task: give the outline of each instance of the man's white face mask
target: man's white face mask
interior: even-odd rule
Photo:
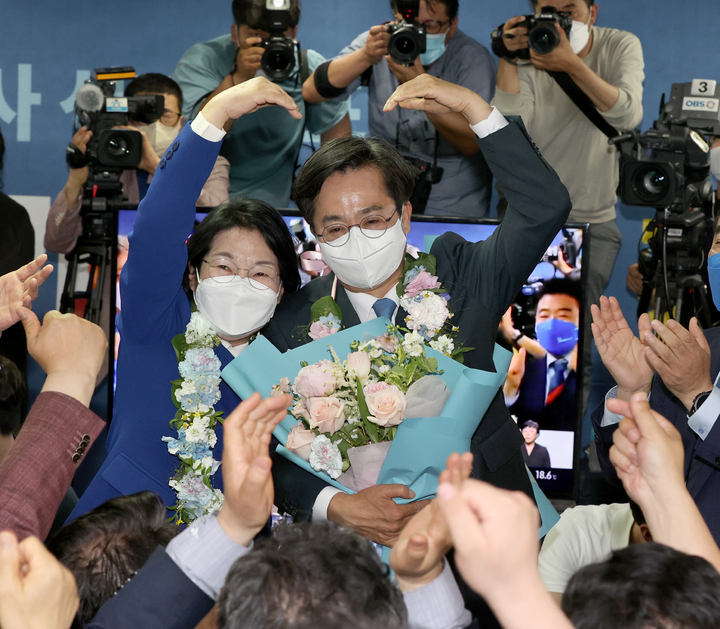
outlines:
[[[576,55],[580,54],[587,44],[590,38],[590,23],[591,15],[586,23],[574,20],[573,19],[571,30],[569,37],[569,41],[571,48]]]
[[[364,235],[359,227],[351,227],[348,241],[339,246],[333,246],[323,242],[319,243],[323,259],[343,284],[361,289],[371,289],[377,287],[390,277],[398,268],[405,253],[407,239],[402,227],[402,223],[399,218],[394,225],[386,230],[383,235],[377,238],[369,238]]]
[[[158,158],[162,159],[163,155],[178,135],[181,129],[181,124],[180,119],[175,126],[169,127],[158,120],[153,123],[141,126],[137,129],[145,133]]]

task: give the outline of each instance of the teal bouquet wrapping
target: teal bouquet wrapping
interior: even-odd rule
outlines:
[[[222,377],[243,400],[256,391],[265,397],[281,390],[294,393],[296,403],[286,418],[276,427],[274,434],[280,443],[276,452],[344,492],[351,493],[362,488],[355,485],[352,473],[355,466],[353,454],[381,444],[384,453],[369,484],[401,483],[413,490],[416,500],[434,497],[440,475],[450,454],[469,451],[472,437],[507,374],[511,353],[496,345],[493,357],[495,372],[471,369],[424,344],[417,335],[403,334],[386,318],[382,317],[314,341],[282,354],[262,335],[223,370]],[[543,515],[543,535],[557,520],[557,515],[535,483],[536,499]],[[289,439],[296,444],[298,434],[305,438],[306,444],[291,451],[286,445]],[[418,415],[418,409],[434,408],[429,416]],[[339,359],[350,351],[347,360]]]

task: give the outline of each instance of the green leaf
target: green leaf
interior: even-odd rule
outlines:
[[[368,420],[369,412],[363,390],[361,380],[356,377],[357,385],[358,408],[362,418],[362,420],[368,435],[373,443],[378,443],[380,440],[377,425]]]
[[[171,397],[172,401],[176,407],[176,408],[181,409],[181,404],[176,398],[175,392],[182,387],[183,379],[179,379],[171,382]]]
[[[319,321],[320,317],[326,316],[329,314],[333,314],[342,322],[342,311],[334,299],[330,295],[326,295],[315,302],[311,307],[311,321]]]
[[[185,334],[184,332],[174,336],[171,342],[174,349],[175,349],[177,361],[180,362],[184,359],[185,354],[189,348],[189,346],[186,341]]]

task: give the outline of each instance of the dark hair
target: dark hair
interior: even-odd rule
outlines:
[[[158,73],[148,73],[139,76],[132,80],[126,87],[123,94],[128,97],[144,93],[167,94],[171,94],[177,97],[180,112],[183,107],[183,96],[180,86],[171,78],[165,75]]]
[[[253,29],[267,31],[271,31],[271,23],[266,8],[266,0],[233,0],[232,5],[233,16],[235,24],[240,25],[245,25]],[[290,0],[290,28],[296,27],[300,19],[301,7],[300,0]]]
[[[530,0],[533,7],[534,8],[536,8],[539,4],[544,7],[545,3],[541,3],[541,1],[539,0]],[[584,0],[589,9],[594,3],[594,0]]]
[[[452,21],[458,14],[459,0],[425,0],[433,9],[435,9],[434,5],[437,3],[444,5],[445,9],[448,19]],[[394,13],[397,10],[396,0],[390,0],[391,7]]]
[[[406,612],[402,595],[388,577],[387,570],[370,542],[353,531],[329,522],[280,525],[272,537],[257,543],[253,550],[237,560],[230,570],[218,601],[218,629],[239,629],[246,626],[255,629],[273,629],[326,626],[354,627],[353,621],[367,626],[374,622],[377,627],[406,623]]]
[[[76,580],[80,602],[74,627],[82,627],[94,617],[100,607],[116,593],[145,563],[159,545],[166,545],[179,531],[178,527],[169,523],[164,505],[158,495],[150,491],[143,492],[111,499],[61,528],[46,545],[57,559],[72,572]]]
[[[581,303],[581,287],[579,281],[568,278],[556,278],[554,277],[544,282],[538,296],[538,302],[547,295],[567,295],[577,301],[578,305]]]
[[[720,626],[720,575],[705,559],[685,554],[658,543],[635,544],[613,553],[609,560],[582,568],[569,581],[562,600],[562,608],[577,629],[676,629],[697,629]]]
[[[260,200],[239,198],[220,205],[213,209],[197,227],[187,242],[188,258],[192,267],[197,270],[210,249],[215,237],[222,232],[234,228],[258,231],[278,260],[279,270],[285,297],[295,292],[300,286],[300,279],[295,251],[291,235],[281,215],[270,205]],[[191,297],[187,269],[182,284]]]
[[[529,428],[534,428],[539,434],[539,425],[536,421],[532,420],[528,420],[522,425],[522,429]]]
[[[409,166],[397,150],[384,140],[377,138],[343,137],[326,143],[307,160],[301,169],[293,185],[292,197],[303,216],[313,229],[314,205],[324,183],[331,175],[371,167],[377,168],[382,175],[387,194],[394,200],[398,213],[402,210],[403,204],[409,200],[413,191],[415,179]]]
[[[0,435],[7,436],[15,432],[22,420],[21,407],[26,388],[22,374],[14,362],[4,356],[0,356]]]
[[[631,499],[629,499],[629,506],[635,522],[638,526],[640,526],[647,523],[643,512],[639,505]]]

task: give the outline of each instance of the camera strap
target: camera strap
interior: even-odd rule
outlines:
[[[609,138],[613,138],[619,135],[619,132],[609,123],[605,119],[599,112],[588,96],[581,89],[567,73],[561,72],[548,71],[548,73],[556,82],[565,93],[589,120],[604,134]]]

